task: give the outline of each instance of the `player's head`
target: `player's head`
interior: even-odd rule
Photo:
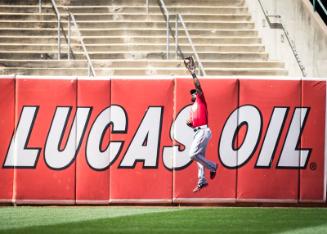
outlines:
[[[196,98],[196,93],[197,93],[196,89],[192,89],[191,91],[190,89],[190,93],[192,97],[191,100],[193,102],[195,102]]]

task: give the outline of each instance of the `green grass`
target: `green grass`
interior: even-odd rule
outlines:
[[[165,234],[170,233],[199,233],[203,234],[212,233],[327,233],[327,209],[323,208],[217,208],[161,207],[112,207],[107,207],[4,207],[0,208],[0,233],[44,233],[46,234],[57,233],[138,233],[142,234],[149,233],[161,233]]]

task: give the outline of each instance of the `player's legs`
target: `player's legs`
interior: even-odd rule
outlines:
[[[206,159],[203,155],[199,154],[192,158],[196,161],[203,166],[211,171],[216,171],[216,165],[215,163],[211,161]]]
[[[215,172],[217,168],[217,167],[215,163],[211,161],[206,159],[205,156],[206,148],[211,137],[211,132],[209,128],[205,129],[201,129],[197,131],[194,135],[194,138],[191,146],[190,153],[192,160],[196,161],[198,165],[198,187],[193,190],[195,192],[199,190],[202,186],[203,185],[207,185],[207,181],[205,177],[205,174],[204,169],[207,168],[210,170],[210,178],[214,178],[212,176],[213,173],[215,176]]]
[[[191,158],[199,163],[203,166],[211,171],[216,171],[216,165],[215,163],[211,161],[206,159],[205,156],[206,148],[211,137],[211,130],[208,128],[204,129],[200,129],[195,133],[194,138],[194,139],[191,146],[190,153]]]
[[[198,168],[198,184],[203,184],[207,183],[207,181],[205,177],[204,168],[205,167],[201,164],[197,162]]]

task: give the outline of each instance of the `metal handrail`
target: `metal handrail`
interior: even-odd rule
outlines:
[[[169,43],[170,35],[172,35],[172,36],[175,40],[176,58],[178,55],[179,50],[181,52],[180,53],[183,57],[183,54],[180,49],[180,47],[178,41],[178,23],[180,22],[182,25],[184,30],[192,49],[200,69],[201,73],[202,76],[206,76],[206,72],[205,71],[202,63],[195,48],[187,28],[185,23],[184,22],[182,15],[178,14],[176,15],[175,34],[174,36],[172,32],[171,34],[170,31],[172,31],[170,27],[170,15],[168,10],[163,0],[159,0],[159,5],[162,9],[164,15],[166,19],[167,28],[166,29],[166,59],[169,59],[169,49],[170,45]]]
[[[160,6],[163,10],[164,15],[166,18],[166,59],[169,59],[169,46],[170,30],[170,25],[169,27],[170,19],[170,15],[168,10],[167,9],[163,0],[159,0],[159,4]]]
[[[184,22],[183,18],[181,14],[177,14],[176,17],[175,37],[175,41],[176,55],[178,52],[178,23],[180,22],[182,25],[189,42],[190,45],[192,49],[201,72],[202,77],[203,76],[206,76],[206,73],[203,66],[202,62],[201,62],[198,54],[195,48],[189,33],[187,28]]]
[[[302,63],[299,57],[299,55],[297,51],[296,50],[294,42],[292,44],[290,39],[289,34],[282,23],[281,22],[277,23],[273,23],[271,22],[269,17],[273,17],[281,19],[281,16],[279,15],[267,15],[267,13],[266,13],[262,3],[261,0],[258,0],[259,4],[261,7],[261,9],[268,23],[270,28],[275,28],[282,29],[285,35],[289,45],[291,49],[299,67],[301,71],[303,77],[305,77],[307,76],[304,65]]]
[[[149,12],[149,0],[146,0],[146,13],[148,16]]]
[[[315,12],[317,10],[316,3],[317,1],[318,3],[324,12],[327,17],[327,11],[325,7],[321,1],[319,0],[313,0],[313,8]]]
[[[69,13],[69,24],[72,22],[70,21],[72,21],[77,31],[78,36],[80,40],[82,47],[84,51],[84,55],[86,56],[88,64],[88,76],[91,76],[91,72],[93,77],[94,76],[96,76],[96,75],[92,62],[90,58],[84,42],[84,40],[81,34],[75,19],[74,15],[70,12]],[[68,39],[68,47],[70,50],[71,37],[71,28],[69,25]],[[69,52],[69,59],[70,57],[70,51]]]
[[[61,56],[61,31],[60,33],[61,29],[61,16],[56,4],[54,0],[51,0],[51,2],[55,10],[57,17],[57,39],[58,55],[58,60],[60,60]]]
[[[42,0],[39,0],[39,5],[38,3],[39,7],[39,14],[43,13],[42,12]]]
[[[59,61],[61,58],[61,15],[56,4],[54,0],[51,0],[52,7],[54,8],[57,18],[57,40],[58,56],[57,55]],[[39,12],[41,15],[42,11],[42,0],[39,0]]]

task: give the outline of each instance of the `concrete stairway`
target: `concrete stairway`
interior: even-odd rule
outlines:
[[[94,67],[98,76],[142,76],[146,75],[150,77],[165,75],[172,75],[179,76],[188,74],[180,58],[175,57],[174,39],[170,39],[170,57],[166,60],[166,24],[157,1],[149,0],[149,14],[146,13],[145,0],[55,0],[62,15],[62,27],[64,32],[61,36],[61,60],[57,60],[57,22],[55,13],[49,1],[44,2],[41,15],[38,8],[38,0],[0,0],[0,74],[43,75],[69,75],[80,76],[87,75],[87,63],[80,43],[75,33],[72,38],[72,49],[74,56],[73,60],[67,60],[68,47],[66,38],[68,31],[68,11],[74,14]],[[180,13],[183,17],[208,76],[284,76],[288,74],[283,63],[276,61],[270,61],[246,6],[244,0],[198,0],[190,4],[190,0],[164,0],[171,14]],[[180,47],[185,55],[191,55],[192,51],[184,33],[181,29],[179,35]],[[171,25],[173,31],[175,26],[175,16],[172,16]]]

